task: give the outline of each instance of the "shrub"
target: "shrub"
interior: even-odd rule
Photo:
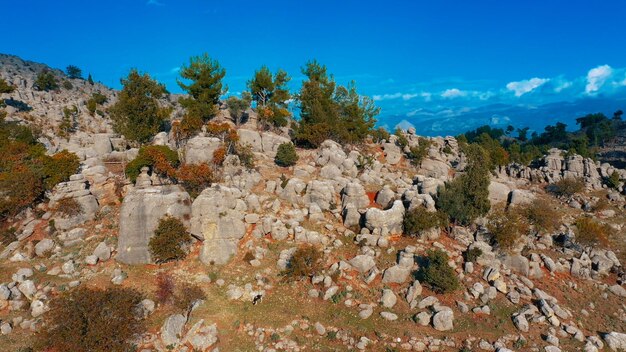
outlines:
[[[234,129],[227,123],[221,123],[211,122],[206,125],[206,131],[208,135],[221,139],[223,143],[232,144],[236,143],[239,139],[238,135],[235,129]]]
[[[372,137],[372,141],[375,143],[379,143],[383,141],[388,141],[390,137],[390,134],[385,128],[381,127],[377,128],[379,129],[373,129],[371,133]]]
[[[607,186],[614,189],[618,189],[620,185],[620,175],[617,171],[613,171],[611,175],[607,178],[606,182]]]
[[[225,147],[224,146],[220,146],[215,150],[213,154],[212,163],[218,166],[222,166],[224,162],[226,157],[227,152]]]
[[[66,72],[67,76],[72,79],[82,79],[82,70],[78,67],[74,65],[69,65],[68,67],[67,65]]]
[[[167,146],[152,145],[140,148],[137,157],[130,162],[126,167],[125,172],[131,181],[134,183],[142,168],[146,166],[151,168],[153,172],[165,177],[174,177],[176,169],[179,163],[178,154]]]
[[[549,187],[549,191],[560,197],[570,197],[576,194],[581,192],[585,189],[585,185],[583,180],[579,178],[571,178],[567,177],[563,178]]]
[[[447,221],[445,214],[438,212],[430,212],[424,207],[419,206],[406,212],[403,221],[404,234],[412,237],[420,235],[422,231],[428,230],[434,228],[438,228],[446,225]]]
[[[525,206],[521,210],[522,214],[524,214],[529,224],[534,226],[535,230],[542,231],[548,233],[550,233],[558,229],[560,225],[561,216],[559,212],[549,205],[549,203],[543,200],[535,199],[533,202]]]
[[[209,165],[205,164],[196,165],[192,164],[184,164],[176,171],[176,178],[193,198],[197,197],[203,190],[218,180],[213,170]]]
[[[70,176],[76,173],[80,166],[80,162],[78,156],[75,154],[66,150],[63,150],[49,157],[44,159],[44,168],[45,180],[44,184],[47,189],[51,189],[59,183],[69,180]]]
[[[174,296],[175,283],[173,278],[168,274],[163,272],[157,273],[156,282],[156,286],[157,286],[155,294],[158,303],[165,304],[173,302]]]
[[[431,143],[428,139],[420,137],[419,140],[419,144],[410,148],[409,152],[407,153],[407,157],[411,162],[412,164],[417,166],[421,165],[422,160],[428,155],[428,151],[430,147]]]
[[[322,270],[322,252],[314,246],[302,246],[295,251],[287,266],[287,268],[284,274],[289,280],[299,280],[304,278],[308,278],[318,273]]]
[[[464,174],[447,183],[445,189],[441,190],[437,202],[438,208],[449,216],[455,222],[466,226],[478,217],[486,214],[490,208],[489,194],[488,187],[490,183],[488,164],[488,156],[481,146],[473,144],[467,146],[465,152],[468,157],[469,162]]]
[[[506,211],[503,209],[497,209],[489,215],[487,229],[493,236],[494,241],[503,249],[507,250],[511,249],[522,236],[528,233],[528,224],[526,220],[518,211],[512,210]]]
[[[235,147],[235,154],[239,157],[241,164],[245,166],[246,168],[250,169],[254,167],[254,154],[250,145],[243,145],[238,143]]]
[[[475,262],[483,253],[481,249],[476,247],[469,249],[464,252],[463,255],[466,262]]]
[[[0,229],[0,244],[6,246],[15,241],[17,241],[17,237],[16,230],[14,227],[10,227],[5,229]]]
[[[242,95],[242,98],[237,98],[239,97],[233,96],[229,97],[226,101],[230,114],[235,124],[235,125],[239,125],[242,121],[244,117],[246,111],[250,106],[250,100],[251,98],[249,94],[245,94],[247,95]]]
[[[0,77],[0,94],[7,93],[11,93],[13,92],[15,88],[4,80],[4,79]]]
[[[155,81],[147,74],[140,74],[136,69],[132,69],[127,78],[120,80],[124,88],[119,92],[117,102],[109,109],[115,132],[122,134],[130,141],[138,144],[142,144],[150,141],[156,133],[160,131],[164,121],[168,118],[171,112],[170,108],[160,106],[159,99],[163,98],[167,93],[165,86]]]
[[[58,90],[59,86],[57,81],[53,72],[47,69],[43,69],[37,76],[34,83],[34,88],[41,91],[45,91]]]
[[[397,137],[396,142],[399,147],[403,149],[404,147],[408,146],[409,142],[405,135],[403,130],[399,128],[396,128],[395,132],[394,130],[394,135]]]
[[[576,230],[576,240],[583,245],[607,245],[612,231],[611,227],[607,224],[600,223],[588,217],[582,217],[575,222]]]
[[[171,261],[183,259],[187,255],[186,247],[193,239],[181,221],[172,217],[167,216],[160,219],[158,226],[148,244],[150,252],[154,261],[158,263],[163,263]]]
[[[422,281],[427,283],[435,292],[442,293],[452,292],[456,290],[461,286],[453,268],[448,265],[448,256],[444,251],[438,250],[429,250],[427,256],[425,265],[421,266],[417,276]]]
[[[104,290],[81,287],[50,300],[50,311],[44,315],[44,326],[38,337],[38,350],[70,351],[77,352],[125,352],[133,349],[129,340],[138,334],[143,333],[145,328],[143,323],[136,315],[136,308],[143,298],[140,293],[132,289],[115,287]]]
[[[72,90],[74,88],[72,83],[71,82],[67,80],[63,80],[62,83],[62,87],[66,90]]]
[[[279,145],[275,159],[275,163],[280,166],[285,167],[291,166],[295,165],[299,158],[296,152],[295,146],[291,143],[283,143]]]
[[[175,302],[175,306],[182,311],[187,314],[190,312],[196,302],[206,299],[206,295],[202,289],[198,286],[189,284],[183,284],[180,289],[178,294],[176,296]]]
[[[87,102],[86,105],[88,110],[92,116],[96,113],[97,107],[99,105],[101,105],[107,102],[107,100],[106,96],[100,93],[96,92],[95,92]]]
[[[71,217],[79,215],[82,211],[81,205],[77,202],[75,198],[62,198],[57,202],[55,210],[57,212],[63,214],[67,217]]]

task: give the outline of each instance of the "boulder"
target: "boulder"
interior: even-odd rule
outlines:
[[[135,188],[125,197],[120,210],[120,219],[118,243],[118,252],[116,260],[128,264],[144,264],[152,262],[148,247],[149,241],[158,225],[160,219],[166,216],[171,216],[179,219],[188,226],[191,210],[191,202],[189,194],[179,186],[172,185],[152,186],[144,188]]]
[[[189,139],[184,148],[184,158],[186,163],[191,164],[207,164],[212,162],[214,153],[221,145],[221,140],[214,137],[207,137],[197,136]]]
[[[200,254],[200,260],[206,264],[216,264],[221,265],[227,263],[237,250],[237,242],[247,233],[244,218],[247,206],[242,199],[242,193],[238,189],[215,185],[204,190],[194,201],[191,208],[191,233],[203,239],[203,244]]]
[[[405,210],[403,203],[399,200],[395,200],[391,208],[387,210],[383,210],[375,208],[369,208],[365,214],[365,225],[369,230],[380,229],[383,233],[387,232],[390,234],[397,234],[402,233],[403,227],[403,221]]]

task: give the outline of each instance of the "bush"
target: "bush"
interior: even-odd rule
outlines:
[[[163,263],[171,261],[183,259],[187,255],[186,248],[193,239],[181,221],[172,217],[167,216],[160,219],[158,226],[150,240],[148,246],[153,260],[157,263]]]
[[[430,147],[431,143],[428,139],[420,137],[419,140],[419,144],[416,146],[410,147],[410,151],[407,153],[407,157],[413,165],[419,166],[423,160],[428,154],[428,151]]]
[[[528,224],[526,220],[518,211],[512,210],[506,211],[503,209],[497,209],[489,216],[488,220],[487,229],[493,236],[494,241],[503,249],[507,250],[511,249],[522,236],[528,234]]]
[[[206,131],[209,136],[215,137],[221,139],[223,143],[228,144],[232,144],[236,143],[239,139],[238,135],[235,129],[234,129],[227,123],[221,123],[211,122],[206,125]]]
[[[45,180],[44,184],[46,189],[51,189],[59,183],[69,180],[70,176],[78,172],[80,165],[79,157],[75,154],[66,150],[57,153],[50,157],[44,159],[44,166]]]
[[[10,227],[5,229],[0,229],[0,244],[6,246],[13,242],[18,240],[16,232],[16,230],[14,227]]]
[[[50,300],[50,311],[43,316],[45,324],[42,331],[38,334],[37,350],[45,350],[83,352],[125,352],[133,349],[128,340],[145,331],[144,323],[136,317],[137,307],[144,298],[140,293],[132,289],[115,287],[104,290],[81,287]]]
[[[245,166],[246,168],[250,169],[254,167],[254,154],[250,145],[243,145],[238,143],[235,147],[235,154],[239,157],[241,164]]]
[[[117,102],[109,109],[115,132],[122,134],[130,141],[138,144],[142,144],[150,141],[156,133],[160,131],[164,122],[169,116],[171,112],[170,108],[160,106],[159,100],[168,94],[165,86],[155,81],[147,74],[140,74],[136,69],[132,69],[127,78],[120,80],[124,88],[119,92]]]
[[[86,105],[88,110],[92,116],[96,113],[97,107],[99,105],[101,105],[107,102],[107,100],[106,96],[100,93],[96,92],[95,92],[87,102]]]
[[[185,164],[178,169],[176,173],[176,178],[190,195],[193,198],[197,197],[202,191],[213,183],[218,181],[218,179],[210,166],[205,164],[196,165],[192,164]]]
[[[287,266],[287,268],[284,274],[289,280],[298,280],[308,278],[318,273],[322,270],[322,252],[314,246],[304,246],[298,248],[294,253]]]
[[[44,69],[38,74],[34,83],[34,88],[41,91],[45,91],[58,90],[59,86],[57,81],[53,72],[47,69]]]
[[[536,198],[533,202],[525,206],[521,210],[522,214],[524,214],[529,224],[534,226],[535,230],[550,233],[558,229],[560,225],[561,216],[559,212],[552,207],[545,201]]]
[[[406,212],[403,221],[404,234],[410,236],[418,236],[424,231],[429,229],[442,227],[447,224],[447,219],[444,213],[438,212],[430,212],[424,207],[419,206]]]
[[[66,72],[67,76],[72,79],[82,79],[82,70],[78,67],[74,65],[69,65],[68,67],[67,65]]]
[[[0,94],[7,93],[11,93],[13,92],[15,88],[4,80],[4,79],[0,77]]]
[[[175,306],[183,312],[183,313],[188,314],[191,310],[196,302],[206,299],[206,295],[202,289],[198,286],[189,284],[183,284],[175,298]]]
[[[575,223],[576,229],[576,240],[583,245],[590,245],[588,246],[601,245],[605,246],[608,244],[609,238],[612,233],[611,227],[607,224],[600,223],[588,217],[579,218]]]
[[[446,293],[455,291],[461,286],[453,268],[448,265],[448,256],[444,251],[438,250],[429,250],[425,265],[421,266],[417,276],[418,276],[419,280],[427,283],[436,293]]]
[[[618,189],[620,185],[621,181],[620,179],[620,175],[617,171],[613,171],[611,175],[607,178],[606,182],[607,186],[614,189]]]
[[[489,193],[488,188],[490,181],[488,165],[489,165],[488,156],[482,147],[472,144],[466,147],[465,154],[468,156],[469,162],[464,174],[447,183],[445,189],[441,190],[437,202],[438,208],[445,213],[454,221],[462,225],[467,225],[480,216],[486,215],[490,208]]]
[[[464,258],[466,262],[475,262],[483,253],[481,249],[476,247],[474,247],[474,248],[466,250],[463,254]]]
[[[404,149],[404,147],[408,146],[409,142],[405,135],[403,130],[399,128],[396,128],[395,132],[394,130],[394,135],[397,137],[396,142],[399,147],[403,149]]]
[[[220,146],[214,151],[212,161],[213,164],[219,166],[223,165],[224,162],[227,154],[226,148],[224,146]]]
[[[390,134],[385,128],[381,127],[377,128],[379,129],[373,129],[371,133],[372,137],[372,141],[375,143],[379,143],[383,141],[388,141],[390,138]]]
[[[153,173],[155,173],[163,177],[174,177],[175,175],[176,168],[179,164],[178,154],[167,146],[152,145],[140,148],[137,157],[130,162],[126,167],[125,172],[127,176],[132,182],[136,181],[137,176],[141,173],[141,169],[146,166],[151,168]]]
[[[291,166],[295,165],[299,158],[296,152],[295,146],[291,143],[284,143],[279,145],[275,159],[275,163],[280,166],[285,167]]]
[[[62,87],[66,90],[72,90],[74,88],[73,84],[69,81],[67,80],[63,80],[62,83]]]
[[[560,197],[570,197],[576,194],[581,192],[585,189],[585,185],[583,180],[579,178],[571,178],[567,177],[563,178],[549,187],[549,191]]]
[[[163,272],[157,274],[156,280],[156,284],[157,288],[155,294],[157,302],[161,304],[165,304],[173,302],[174,296],[175,283],[173,278],[170,275]]]
[[[78,215],[82,213],[82,209],[81,204],[77,202],[75,198],[61,198],[56,204],[55,211],[64,215],[67,217],[73,217]]]

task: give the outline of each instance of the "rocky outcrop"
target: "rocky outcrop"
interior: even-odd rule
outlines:
[[[86,222],[94,219],[99,209],[99,205],[97,199],[89,190],[88,183],[82,174],[79,174],[71,176],[69,181],[60,183],[55,187],[50,198],[49,208],[52,209],[51,219],[53,219],[57,229],[65,231],[80,225]],[[75,214],[68,214],[63,211],[63,205],[67,199],[70,199],[78,204],[79,208],[79,212]]]
[[[197,136],[190,139],[186,144],[184,148],[184,159],[187,164],[208,164],[212,162],[214,152],[221,146],[221,140],[214,137],[207,137]]]
[[[275,158],[279,145],[285,143],[290,143],[291,139],[268,132],[258,132],[258,131],[240,128],[237,131],[239,138],[241,144],[250,146],[253,152],[264,154],[270,158]]]
[[[402,233],[402,227],[405,210],[404,206],[401,201],[397,200],[389,210],[383,210],[375,208],[369,208],[365,214],[365,226],[370,230],[374,232],[379,232],[383,235],[392,234],[397,234]]]
[[[237,251],[238,241],[246,234],[246,226],[244,222],[244,216],[247,209],[246,203],[241,199],[243,195],[239,189],[216,185],[206,189],[192,203],[191,233],[203,239],[203,243],[199,259],[206,264],[225,264]]]
[[[160,219],[166,216],[171,216],[181,220],[184,224],[188,225],[191,212],[191,201],[188,193],[179,186],[175,185],[167,185],[163,186],[155,186],[137,187],[127,194],[120,209],[120,218],[117,261],[128,264],[144,264],[152,262],[148,246],[149,241],[158,225]]]

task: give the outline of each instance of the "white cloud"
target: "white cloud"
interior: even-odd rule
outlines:
[[[442,97],[447,98],[452,98],[463,97],[467,95],[467,92],[459,90],[460,89],[454,88],[452,89],[448,89],[444,91],[441,95]]]
[[[182,69],[179,67],[175,67],[171,69],[170,72],[171,73],[176,73],[180,71]]]
[[[549,79],[539,78],[535,77],[528,80],[517,81],[513,82],[509,82],[506,86],[507,90],[513,91],[516,97],[519,97],[534,90],[549,81]]]
[[[585,93],[589,94],[593,93],[599,90],[613,73],[613,69],[608,65],[603,65],[592,69],[588,71],[587,78],[587,83],[585,89]]]
[[[554,92],[559,93],[564,90],[569,88],[573,86],[573,82],[567,81],[563,81],[554,88]]]
[[[375,95],[373,96],[373,100],[377,101],[390,100],[401,99],[406,101],[409,100],[413,99],[417,97],[422,97],[427,101],[431,100],[430,99],[431,95],[430,93],[423,92],[421,93],[395,93],[391,94]]]

